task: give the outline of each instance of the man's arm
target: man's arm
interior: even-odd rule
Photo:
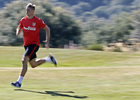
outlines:
[[[21,33],[22,29],[18,27],[17,26],[16,32],[16,36],[17,36]]]
[[[49,44],[50,36],[50,28],[46,25],[44,29],[46,32],[46,40],[42,42],[45,42],[45,47],[48,48],[49,48]]]

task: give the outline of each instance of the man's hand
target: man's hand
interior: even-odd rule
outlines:
[[[46,43],[45,44],[45,46],[48,50],[49,46],[49,42],[46,40],[42,42]]]
[[[49,48],[49,44],[50,34],[50,30],[48,26],[46,25],[47,26],[43,29],[46,31],[46,40],[42,42],[46,43],[45,44],[45,47],[48,48]]]

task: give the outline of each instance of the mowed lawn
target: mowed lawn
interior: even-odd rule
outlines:
[[[50,49],[46,50],[45,48],[41,48],[38,52],[38,59],[47,56],[51,52],[56,58],[58,62],[58,67],[54,67],[52,64],[46,63],[42,65],[37,68],[33,69],[29,67],[28,71],[23,81],[22,88],[20,89],[15,88],[10,85],[10,82],[15,82],[19,75],[21,68],[21,59],[24,52],[23,47],[5,47],[1,46],[0,49],[0,100],[80,100],[78,99],[86,100],[139,100],[140,98],[140,61],[140,57],[139,53],[127,52],[128,53],[109,52],[99,51],[79,50],[57,49]]]
[[[127,66],[140,66],[140,53],[129,52],[123,53],[125,52],[109,52],[99,51],[85,50],[81,50],[63,49],[52,49],[40,48],[40,49],[37,53],[38,58],[42,58],[48,56],[49,53],[51,53],[54,55],[58,62],[58,67],[102,67]],[[0,46],[0,67],[21,67],[21,62],[22,56],[24,53],[24,48],[22,47],[10,47]],[[51,64],[47,63],[40,66],[41,67],[55,67]]]
[[[11,86],[10,83],[11,82],[15,81],[18,77],[19,72],[20,68],[5,68],[1,67],[0,70],[0,100],[139,100],[140,98],[140,67],[86,67],[88,68],[81,67],[75,68],[77,67],[57,68],[43,68],[29,69],[25,78],[24,79],[21,89],[18,89]]]

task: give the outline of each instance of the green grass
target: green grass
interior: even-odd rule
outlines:
[[[62,49],[48,49],[48,50],[44,48],[40,48],[40,49],[37,54],[38,56],[38,58],[42,58],[46,56],[51,52],[56,58],[58,62],[58,67],[94,67],[101,67],[105,66],[109,67],[114,66],[140,66],[140,54],[136,53],[126,52],[128,53],[116,52],[108,52],[100,51],[84,50],[80,50]],[[24,48],[22,47],[2,47],[4,46],[0,47],[0,66],[3,67],[21,67],[21,59],[24,52]],[[51,64],[44,64],[40,66],[43,67],[53,67],[53,65]]]
[[[140,57],[139,53],[122,53],[98,51],[82,50],[74,50],[56,49],[52,49],[46,50],[45,48],[41,48],[38,52],[38,59],[48,55],[49,52],[53,53],[57,59],[58,63],[58,67],[55,67],[51,64],[44,64],[39,67],[35,69],[30,68],[24,78],[23,83],[21,89],[17,89],[11,86],[9,82],[15,82],[19,75],[21,67],[21,60],[24,50],[22,47],[0,47],[0,100],[80,100],[78,99],[86,100],[139,100],[140,96],[140,78],[139,80],[140,74]]]
[[[18,78],[19,70],[20,69],[11,68],[7,68],[9,67],[3,68],[1,66],[0,71],[0,100],[80,100],[78,99],[86,100],[139,100],[140,96],[140,86],[139,88],[140,81],[139,76],[140,78],[140,67],[109,67],[97,67],[77,68],[73,67],[69,68],[47,68],[42,69],[38,68],[34,69],[29,69],[23,81],[22,87],[21,89],[17,89],[9,85],[11,84],[9,83],[14,81]]]

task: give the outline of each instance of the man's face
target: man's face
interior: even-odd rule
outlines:
[[[26,12],[27,16],[33,16],[34,14],[34,10],[33,10],[29,7],[27,7]]]

